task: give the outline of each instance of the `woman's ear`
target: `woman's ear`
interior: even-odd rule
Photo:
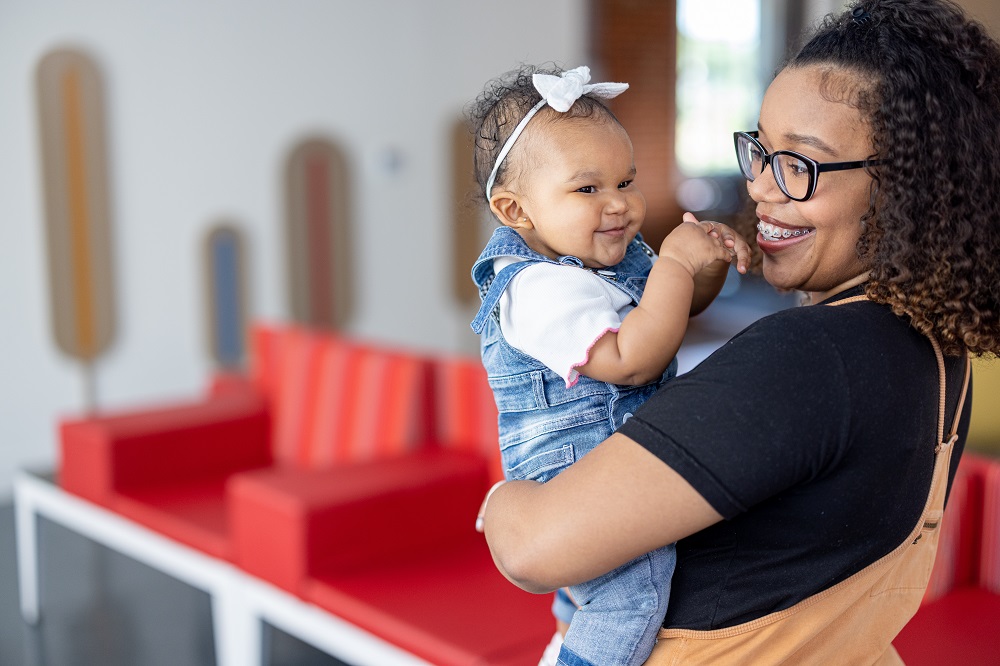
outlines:
[[[532,226],[530,219],[520,204],[517,198],[513,193],[505,191],[495,192],[490,201],[490,209],[503,225],[516,229],[530,229]]]

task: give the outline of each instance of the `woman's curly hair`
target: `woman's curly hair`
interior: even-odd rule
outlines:
[[[854,99],[871,124],[875,153],[885,164],[871,170],[874,179],[872,205],[863,219],[865,226],[857,251],[871,273],[866,292],[870,299],[890,305],[897,314],[908,316],[919,331],[936,336],[946,355],[1000,353],[1000,81],[1000,48],[979,23],[971,20],[950,0],[859,0],[840,15],[829,15],[805,46],[789,62],[788,67],[827,65],[855,72],[861,80],[863,89]]]
[[[478,97],[465,108],[465,114],[474,138],[474,175],[485,200],[486,185],[497,157],[507,139],[532,107],[542,100],[534,85],[531,76],[537,74],[560,75],[564,70],[555,66],[522,65],[519,69],[509,71],[488,82]],[[583,118],[601,114],[618,123],[617,119],[602,100],[583,94],[566,113],[553,114],[552,119]],[[509,153],[496,175],[494,186],[508,184],[517,177],[517,162]]]

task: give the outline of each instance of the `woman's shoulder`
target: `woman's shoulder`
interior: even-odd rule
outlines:
[[[824,304],[787,308],[765,316],[745,328],[717,350],[715,361],[728,366],[748,366],[749,371],[777,363],[787,368],[818,369],[855,364],[866,357],[910,359],[913,352],[926,346],[926,340],[910,326],[907,320],[894,314],[888,306],[860,300],[840,305]]]
[[[889,306],[865,300],[854,301],[828,301],[822,304],[787,308],[765,316],[750,325],[733,339],[748,336],[753,340],[762,335],[803,336],[813,339],[818,335],[824,338],[859,335],[865,337],[884,335],[891,332],[906,333],[909,328],[907,320],[894,314]]]

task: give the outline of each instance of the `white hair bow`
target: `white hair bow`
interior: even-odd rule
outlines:
[[[533,74],[532,81],[535,88],[543,97],[525,116],[517,125],[500,150],[486,185],[486,194],[489,201],[494,182],[500,166],[529,121],[546,103],[557,112],[566,113],[581,96],[588,95],[604,99],[614,98],[629,88],[628,83],[616,83],[610,82],[590,84],[590,69],[586,66],[581,66],[564,72],[559,75]]]
[[[582,66],[566,71],[558,76],[543,74],[534,74],[532,80],[535,87],[547,104],[558,112],[567,112],[576,100],[586,94],[605,99],[614,98],[629,88],[628,83],[598,83],[590,84],[590,69],[586,66]]]

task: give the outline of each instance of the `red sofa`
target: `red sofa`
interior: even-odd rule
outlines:
[[[443,665],[535,665],[553,630],[549,597],[527,594],[506,581],[496,570],[482,536],[474,531],[475,514],[484,494],[498,474],[495,406],[478,359],[436,357],[411,353],[293,327],[259,326],[254,331],[251,377],[220,376],[206,398],[186,404],[65,420],[61,425],[61,487],[207,554],[220,558],[430,662]]]
[[[498,575],[482,537],[473,531],[475,512],[489,484],[499,477],[495,407],[478,359],[436,357],[386,348],[290,326],[256,326],[250,376],[219,376],[205,398],[187,404],[68,420],[61,424],[62,461],[58,479],[63,488],[199,550],[225,560],[436,665],[535,664],[553,630],[548,597],[525,594]],[[939,553],[924,605],[894,643],[908,665],[1000,663],[1000,645],[993,627],[1000,619],[1000,463],[967,453],[955,481],[944,522]]]

